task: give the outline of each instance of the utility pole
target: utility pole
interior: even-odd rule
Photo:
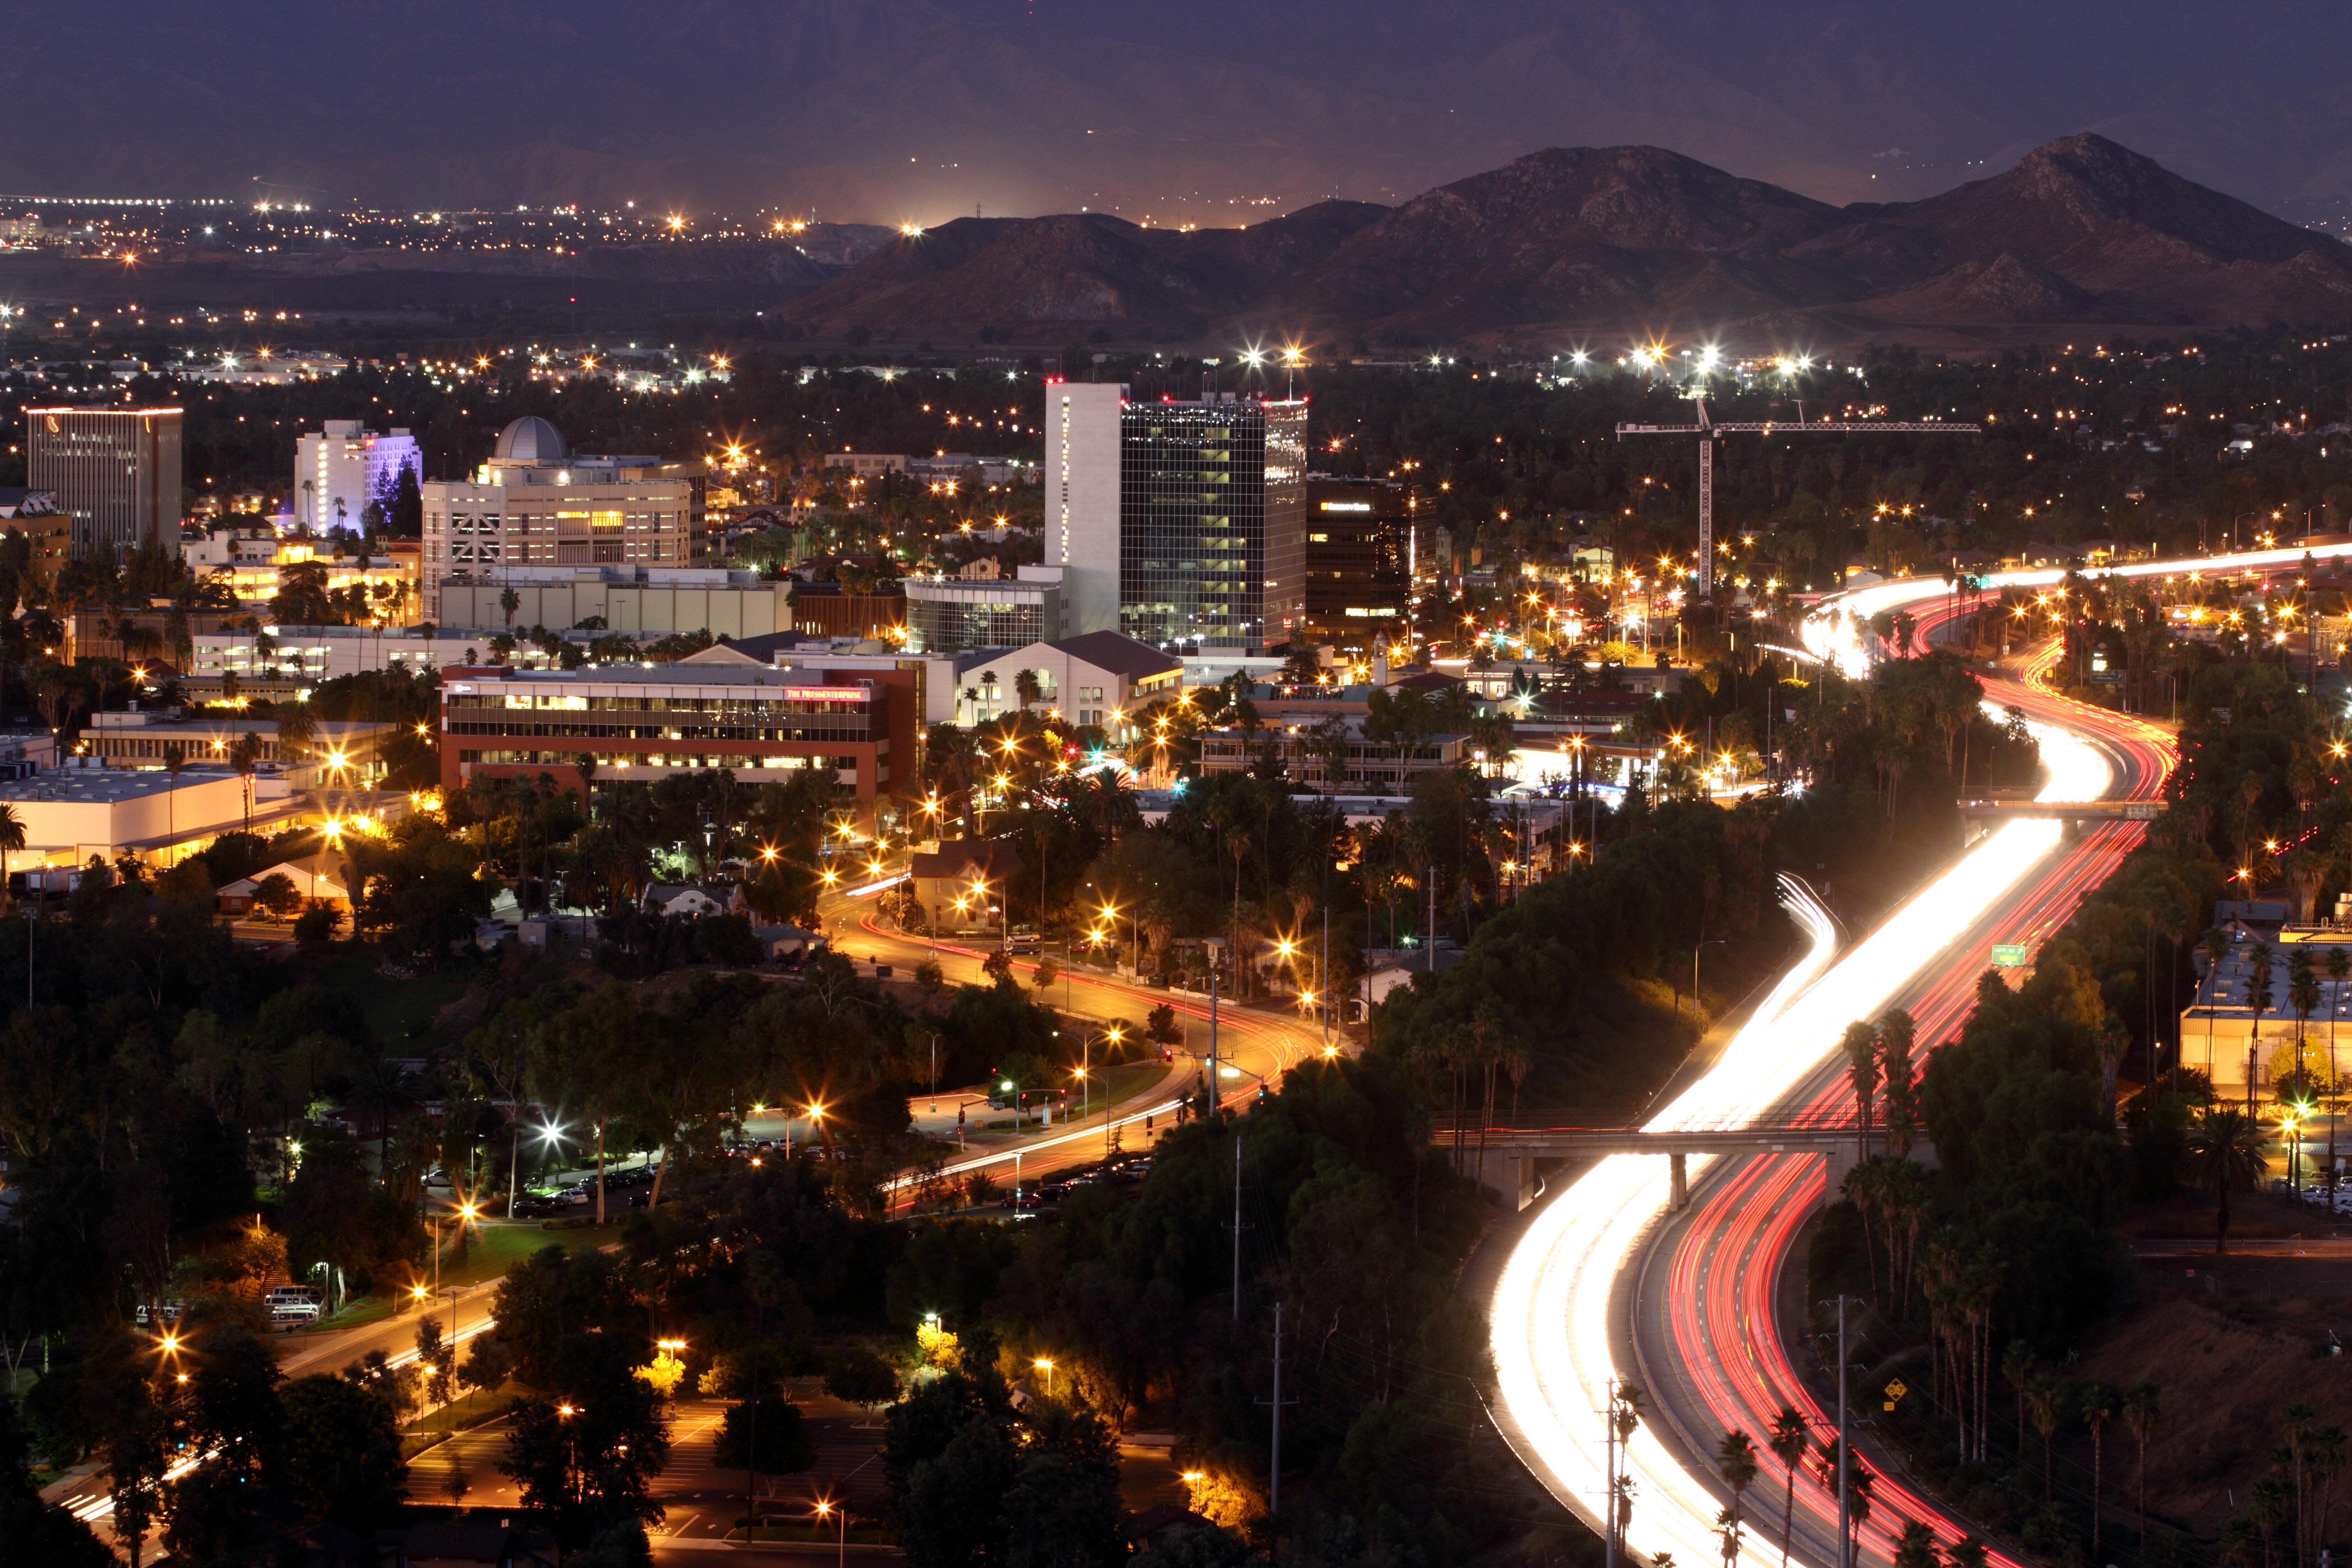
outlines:
[[[1234,1161],[1232,1284],[1232,1319],[1237,1323],[1240,1313],[1242,1210],[1241,1205],[1242,1167],[1242,1141],[1237,1132],[1234,1142]]]
[[[1842,1293],[1837,1301],[1839,1360],[1838,1377],[1838,1459],[1837,1479],[1839,1519],[1839,1560],[1843,1568],[1851,1568],[1849,1543],[1851,1495],[1849,1477],[1851,1459],[1848,1419],[1846,1311],[1847,1299]]]
[[[1686,426],[1619,424],[1616,433],[1621,440],[1630,436],[1665,435],[1696,435],[1698,440],[1699,554],[1697,599],[1710,599],[1714,584],[1714,537],[1712,510],[1712,454],[1717,437],[1729,433],[1834,435],[1855,434],[1905,434],[1980,435],[1980,426],[1958,422],[1848,421],[1805,424],[1801,420],[1794,424],[1778,421],[1716,423],[1710,419],[1703,395],[1693,395],[1696,423]]]
[[[1328,1051],[1331,1044],[1333,1020],[1332,1012],[1332,982],[1329,960],[1329,900],[1328,890],[1331,846],[1327,837],[1326,852],[1322,858],[1322,942],[1319,969],[1321,1010],[1321,1042]]]
[[[1617,1496],[1616,1380],[1608,1379],[1604,1425],[1604,1568],[1617,1568]]]
[[[1275,1309],[1275,1326],[1273,1361],[1273,1398],[1261,1404],[1270,1404],[1272,1412],[1269,1515],[1279,1516],[1279,1484],[1281,1456],[1281,1410],[1287,1402],[1282,1397],[1282,1321],[1283,1303],[1277,1302]]]
[[[1215,968],[1213,963],[1210,969],[1210,1016],[1211,1031],[1208,1058],[1208,1105],[1202,1109],[1208,1124],[1213,1127],[1218,1121],[1219,1097],[1218,1081],[1219,1018],[1217,976]]]

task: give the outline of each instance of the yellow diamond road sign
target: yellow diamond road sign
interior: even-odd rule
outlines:
[[[1884,1411],[1891,1412],[1895,1409],[1897,1404],[1908,1392],[1906,1384],[1899,1379],[1891,1380],[1885,1387],[1886,1397],[1884,1405]]]

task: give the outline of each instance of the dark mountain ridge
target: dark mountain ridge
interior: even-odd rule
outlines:
[[[1785,331],[1808,321],[1831,334],[1881,335],[1901,329],[1997,336],[2006,328],[2072,323],[2172,327],[2352,321],[2352,248],[2185,179],[2114,142],[2086,133],[2045,144],[2006,172],[1917,202],[1832,205],[1657,148],[1547,149],[1389,207],[1328,201],[1250,228],[1199,231],[1147,228],[1101,213],[1025,219],[964,219],[895,243],[784,309],[820,337],[856,326],[949,339],[990,324],[1026,340],[1076,333],[1191,338],[1212,329],[1419,342],[1547,339],[1655,331]]]

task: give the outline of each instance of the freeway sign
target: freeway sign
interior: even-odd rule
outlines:
[[[2027,947],[2023,944],[1994,944],[1991,949],[1991,961],[1994,965],[2001,967],[2022,967],[2029,962]]]

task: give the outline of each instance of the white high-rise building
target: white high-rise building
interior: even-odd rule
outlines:
[[[1062,567],[1063,636],[1118,629],[1120,600],[1121,416],[1128,391],[1126,384],[1069,383],[1049,380],[1046,386],[1046,565]]]
[[[1202,399],[1130,401],[1125,385],[1048,382],[1045,391],[1046,566],[1061,568],[1066,636],[1111,630],[1150,645],[1258,649],[1286,647],[1304,630],[1305,476],[1307,434],[1307,403],[1204,388]]]
[[[296,523],[321,531],[339,526],[357,531],[369,503],[390,497],[404,467],[422,481],[421,452],[409,429],[396,427],[383,433],[369,432],[360,420],[328,420],[320,433],[300,435],[298,441],[292,497]]]

